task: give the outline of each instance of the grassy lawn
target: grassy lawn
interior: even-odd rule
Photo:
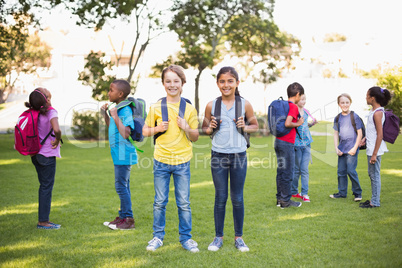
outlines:
[[[57,160],[56,181],[53,192],[51,220],[62,225],[60,230],[36,230],[37,214],[38,182],[34,168],[29,157],[22,156],[13,150],[13,136],[8,134],[0,137],[0,267],[132,267],[136,266],[181,267],[187,266],[208,267],[401,267],[402,222],[402,136],[395,145],[388,145],[390,152],[383,156],[382,169],[382,207],[375,209],[360,209],[351,197],[350,182],[348,198],[340,200],[329,199],[329,194],[337,193],[336,156],[333,149],[333,136],[315,136],[313,145],[313,163],[310,167],[310,203],[304,203],[302,207],[282,210],[275,206],[276,182],[276,162],[272,137],[252,138],[253,147],[249,149],[249,165],[245,188],[245,207],[244,240],[251,249],[247,254],[235,250],[231,201],[227,205],[224,246],[217,252],[209,252],[207,248],[214,236],[213,207],[214,203],[214,192],[209,165],[210,151],[210,138],[203,136],[194,145],[194,157],[192,161],[191,204],[193,215],[193,238],[199,243],[200,253],[192,254],[182,249],[178,239],[178,219],[173,190],[171,192],[167,212],[166,234],[163,247],[155,252],[147,252],[145,248],[152,235],[153,176],[151,163],[153,150],[150,139],[140,146],[146,151],[140,155],[140,164],[132,169],[131,186],[134,216],[136,221],[136,229],[131,231],[113,231],[102,225],[103,221],[109,221],[116,217],[119,206],[119,200],[114,188],[114,177],[113,166],[107,143],[73,141],[65,137],[65,143],[62,148],[62,159]],[[364,151],[359,156],[358,172],[363,190],[363,201],[371,198],[371,188],[367,172],[367,161]]]

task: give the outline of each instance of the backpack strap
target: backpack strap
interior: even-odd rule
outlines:
[[[357,134],[357,129],[355,120],[354,115],[354,111],[351,111],[350,114],[351,123],[354,129],[356,134]]]
[[[217,125],[217,126],[213,131],[210,136],[211,138],[212,139],[220,128],[221,112],[222,97],[221,96],[217,98],[216,98],[215,102],[215,106],[214,113],[212,114],[215,118]]]

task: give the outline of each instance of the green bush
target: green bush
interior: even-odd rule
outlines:
[[[102,117],[100,116],[99,112],[91,111],[78,112],[74,111],[73,114],[73,121],[72,126],[73,124],[72,130],[74,137],[80,139],[97,139],[95,140],[103,139],[107,139],[107,131],[105,131],[105,124]]]

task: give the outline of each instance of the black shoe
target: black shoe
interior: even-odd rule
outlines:
[[[280,201],[278,200],[277,200],[276,205],[278,207],[282,206],[280,205]]]
[[[346,198],[346,196],[343,196],[339,193],[335,193],[335,194],[328,196],[334,199],[341,198]]]
[[[365,202],[361,202],[359,205],[359,207],[365,206],[370,204],[370,200],[366,200]]]
[[[292,200],[287,201],[289,202],[281,201],[280,200],[280,205],[281,209],[283,209],[291,207],[299,207],[303,204],[300,202],[296,202]]]
[[[364,204],[359,206],[361,208],[376,208],[379,206],[372,206],[369,202],[368,204]]]

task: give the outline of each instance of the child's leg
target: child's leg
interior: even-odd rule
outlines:
[[[338,156],[338,172],[337,170],[338,178],[338,190],[340,195],[346,197],[347,195],[348,180],[347,175],[347,155],[345,154],[341,156]]]
[[[170,167],[172,167],[173,175],[175,190],[176,203],[178,208],[179,226],[179,239],[181,243],[186,241],[191,238],[192,222],[192,218],[189,197],[190,199],[190,176],[191,178],[190,169],[190,162],[189,162]]]
[[[52,191],[55,179],[56,165],[56,161],[55,157],[46,157],[42,155],[38,154],[30,158],[35,167],[37,172],[40,185],[39,190],[39,207],[38,212],[39,210],[38,221],[41,222],[48,222],[51,208]]]
[[[234,228],[235,232],[235,237],[241,237],[243,234],[244,212],[244,202],[243,193],[246,176],[247,170],[247,156],[245,151],[241,153],[231,154],[230,177],[230,192],[233,209]]]
[[[292,189],[291,191],[292,195],[296,195],[298,192],[299,194],[298,190],[299,178],[301,174],[301,165],[302,161],[303,147],[301,146],[295,146],[295,166],[293,179],[292,184]]]
[[[375,164],[370,164],[370,162],[371,156],[367,156],[368,162],[368,172],[371,182],[372,193],[371,204],[375,206],[380,206],[380,201],[381,181],[380,171],[381,165],[381,156],[377,156],[377,160]]]
[[[133,218],[130,187],[130,177],[131,165],[114,165],[115,175],[115,188],[120,200],[120,205],[119,216],[122,220],[128,217]]]
[[[310,160],[311,158],[311,147],[309,146],[305,146],[302,150],[302,158],[300,166],[301,174],[301,196],[308,195],[309,183],[309,168],[308,170]]]
[[[358,153],[354,155],[347,155],[347,172],[351,181],[352,185],[352,191],[355,196],[361,196],[362,192],[358,177],[358,174],[356,170],[358,162]]]
[[[277,182],[278,188],[280,192],[279,200],[281,201],[288,202],[291,197],[291,186],[293,179],[294,173],[295,157],[294,144],[276,139],[275,142],[275,150],[277,154],[278,167],[277,170]]]
[[[214,219],[215,225],[215,233],[216,237],[223,237],[224,233],[225,210],[228,197],[228,185],[229,167],[229,163],[230,165],[228,154],[224,154],[212,151],[211,152],[211,169],[212,177],[215,189]]]
[[[168,202],[169,186],[171,174],[170,165],[165,164],[154,160],[154,183],[155,195],[153,207],[154,222],[153,223],[153,236],[163,240],[166,231],[164,231],[166,218],[165,219],[166,211],[166,206]]]

